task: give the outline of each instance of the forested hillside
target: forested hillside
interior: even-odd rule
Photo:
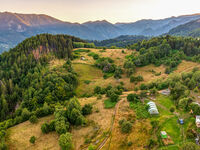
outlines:
[[[81,39],[66,35],[55,35],[43,34],[27,39],[11,50],[0,55],[0,121],[5,121],[0,123],[0,136],[2,141],[4,134],[4,130],[9,127],[20,123],[27,120],[30,116],[34,114],[38,117],[44,116],[53,113],[53,104],[58,102],[62,102],[71,98],[74,94],[74,90],[77,84],[77,76],[73,71],[71,67],[70,59],[72,59],[73,42],[85,42],[81,40]],[[51,70],[47,67],[50,60],[55,58],[63,59],[67,62],[62,67],[57,69]]]
[[[163,64],[169,67],[166,68],[166,73],[169,73],[173,71],[183,59],[192,61],[197,62],[199,62],[200,54],[200,50],[199,45],[200,47],[200,41],[197,39],[193,38],[175,37],[169,36],[166,36],[162,37],[158,37],[150,39],[150,40],[139,42],[129,47],[132,49],[136,49],[139,53],[138,55],[130,55],[129,58],[132,62],[133,61],[136,66],[144,66],[149,64],[153,64],[158,66],[162,64]]]
[[[178,36],[187,36],[198,37],[200,36],[199,32],[200,26],[200,20],[198,19],[196,20],[194,20],[185,24],[180,25],[170,30],[168,34]]]
[[[90,41],[95,43],[94,44],[97,46],[103,47],[103,46],[107,47],[111,47],[113,46],[117,47],[121,47],[125,48],[126,46],[131,45],[138,42],[149,38],[150,37],[141,36],[137,35],[139,36],[135,35],[136,36],[132,35],[123,35],[118,37],[117,37],[113,39],[111,39],[100,41]]]

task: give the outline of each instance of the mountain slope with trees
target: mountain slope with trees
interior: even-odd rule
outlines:
[[[131,45],[140,41],[148,39],[150,37],[141,36],[137,35],[133,36],[135,35],[124,35],[117,37],[113,39],[111,39],[100,41],[90,41],[93,42],[96,46],[105,47],[103,46],[108,47],[113,47],[111,46],[121,47],[125,48],[126,46]]]
[[[117,37],[121,35],[136,35],[153,36],[160,35],[166,33],[171,29],[179,25],[184,24],[193,20],[200,18],[200,14],[188,15],[184,16],[172,17],[164,19],[156,20],[141,20],[136,22],[130,23],[119,23],[113,24],[105,20],[100,21],[88,22],[82,24],[76,23],[65,22],[46,15],[26,14],[22,14],[6,12],[2,12],[4,13],[0,13],[0,33],[1,31],[0,40],[0,53],[11,48],[16,46],[20,42],[28,38],[37,34],[45,33],[56,34],[66,34],[75,36],[83,39],[92,40],[104,40],[113,38]]]
[[[168,34],[178,36],[186,36],[199,37],[200,35],[200,31],[199,33],[200,27],[200,20],[198,19],[193,21],[192,21],[188,23],[178,26],[175,28],[171,29],[168,33]]]

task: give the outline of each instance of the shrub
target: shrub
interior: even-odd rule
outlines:
[[[84,83],[86,84],[90,84],[92,82],[89,80],[85,80]]]
[[[41,128],[42,133],[46,133],[45,134],[49,133],[49,125],[47,123],[43,123],[41,127]]]
[[[147,85],[143,84],[141,84],[140,87],[141,90],[147,90],[148,89]]]
[[[31,114],[28,110],[27,108],[24,108],[22,112],[22,117],[23,121],[24,121],[28,120]]]
[[[199,90],[197,86],[195,89],[194,87],[194,92],[197,93],[199,92]]]
[[[197,136],[193,133],[192,129],[188,128],[190,129],[187,129],[186,134],[186,136],[188,139],[192,139],[196,137]]]
[[[1,130],[0,133],[0,138],[1,140],[4,136],[5,138],[6,132],[5,130]]]
[[[43,117],[53,113],[53,109],[45,102],[43,106],[44,107],[38,108],[36,109],[35,114],[37,117]]]
[[[21,116],[17,116],[16,118],[15,116],[14,123],[16,125],[23,122],[23,118]]]
[[[195,143],[189,142],[187,142],[183,144],[182,145],[180,149],[181,150],[199,150],[199,148]]]
[[[135,77],[133,76],[130,77],[130,81],[132,84],[135,80]]]
[[[172,106],[170,109],[170,113],[171,111],[173,113],[175,110],[174,106],[173,108]]]
[[[140,93],[140,97],[146,97],[147,95],[147,91],[141,91]]]
[[[50,121],[49,126],[49,131],[55,131],[55,120],[51,120],[53,121]]]
[[[101,87],[97,86],[96,86],[94,90],[95,95],[96,94],[100,94],[101,92]]]
[[[150,90],[150,94],[152,95],[156,95],[157,93],[157,89],[155,88],[151,89]]]
[[[130,141],[126,144],[130,147],[130,145],[131,147],[133,143]]]
[[[157,146],[157,141],[151,138],[150,139],[148,145],[148,146],[151,150],[156,144]]]
[[[82,109],[82,114],[84,115],[88,115],[92,113],[92,105],[90,104],[85,104],[83,108]]]
[[[29,141],[30,141],[30,143],[34,144],[36,139],[35,136],[32,136]]]
[[[69,127],[69,123],[64,121],[66,120],[64,119],[59,119],[61,120],[56,120],[55,123],[55,129],[57,133],[61,135],[62,134],[66,133]]]
[[[4,141],[0,141],[0,150],[8,150],[8,148]]]
[[[102,99],[102,95],[98,94],[97,97],[97,99]]]
[[[94,60],[96,60],[100,57],[99,56],[98,54],[94,54],[93,57]]]
[[[95,146],[91,144],[90,144],[88,148],[88,150],[95,150],[96,148],[96,146]]]
[[[33,123],[37,123],[38,122],[38,118],[34,115],[32,115],[29,119],[30,122]]]
[[[71,150],[73,148],[72,139],[72,135],[68,132],[66,133],[61,135],[59,139],[59,144],[62,150]]]
[[[114,93],[113,92],[110,96],[110,100],[113,102],[117,102],[119,98],[119,95],[118,95]]]
[[[126,121],[122,123],[121,127],[121,131],[124,133],[130,133],[132,129],[132,123],[128,122],[130,121]]]
[[[130,102],[136,102],[136,103],[140,101],[139,96],[136,94],[130,94],[127,96],[127,100]]]
[[[122,124],[127,120],[123,118],[124,119],[119,120],[119,122],[118,122],[121,127],[122,125]]]

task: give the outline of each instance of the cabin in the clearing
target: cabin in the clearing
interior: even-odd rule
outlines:
[[[196,116],[196,125],[199,129],[200,125],[200,116],[198,116],[200,115]]]
[[[159,114],[158,110],[155,103],[151,101],[146,104],[149,106],[148,112],[152,115],[156,115]]]

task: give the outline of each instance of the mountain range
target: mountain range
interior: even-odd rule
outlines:
[[[168,33],[169,34],[177,36],[186,36],[199,37],[200,35],[200,19],[197,19],[182,25],[180,25],[170,30]]]
[[[146,20],[141,20],[131,23],[119,23],[113,24],[105,20],[99,21],[91,21],[80,24],[76,23],[65,22],[49,16],[41,14],[40,15],[34,14],[22,14],[6,12],[2,12],[0,15],[0,52],[7,50],[27,38],[33,36],[37,34],[45,33],[58,34],[66,34],[75,36],[79,37],[83,39],[92,40],[103,40],[115,38],[122,35],[137,35],[152,36],[156,36],[161,35],[165,33],[172,33],[174,28],[179,27],[181,25],[189,23],[196,20],[200,19],[200,14],[187,15],[175,17],[165,18],[167,19],[153,20],[150,19]]]

